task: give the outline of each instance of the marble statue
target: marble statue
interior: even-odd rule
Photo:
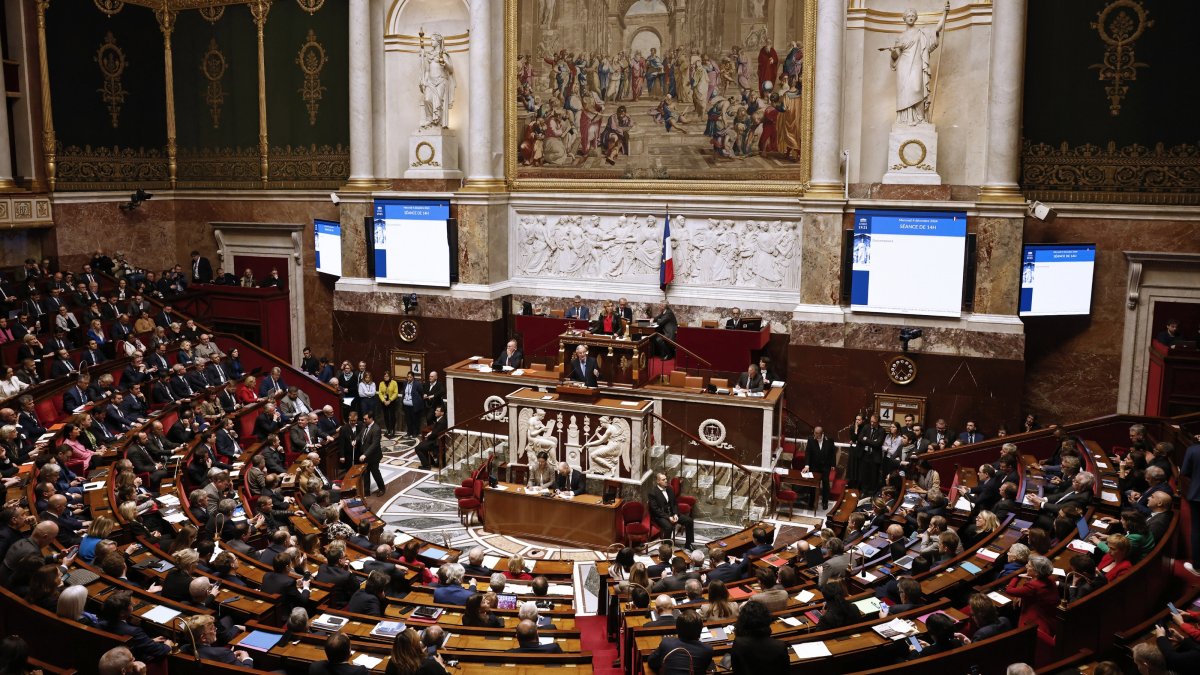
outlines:
[[[555,457],[555,451],[557,447],[557,441],[552,434],[554,422],[545,423],[545,410],[537,409],[526,422],[526,444],[525,453],[531,462],[536,458],[538,453],[544,451],[549,453],[551,458]]]
[[[543,26],[550,26],[554,18],[556,0],[540,0],[539,23]]]
[[[449,120],[449,112],[452,107],[455,89],[454,71],[444,44],[443,36],[439,33],[433,33],[430,46],[424,45],[423,38],[419,54],[422,62],[419,90],[422,97],[422,116],[421,129],[436,128],[448,128]]]
[[[602,416],[597,427],[595,436],[583,445],[583,449],[588,452],[590,464],[590,473],[617,477],[623,459],[627,466],[630,462],[630,442],[629,435],[622,424],[623,420],[613,420],[607,416]]]
[[[945,25],[949,5],[947,1],[942,17],[931,34],[915,25],[918,15],[916,10],[911,8],[904,12],[905,30],[897,37],[893,46],[879,48],[890,52],[891,68],[896,74],[896,124],[912,126],[925,123],[931,103],[931,76],[930,55],[939,45]]]

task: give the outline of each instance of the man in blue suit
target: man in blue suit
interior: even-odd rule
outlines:
[[[573,304],[565,311],[565,318],[570,319],[574,319],[587,321],[590,320],[590,309],[582,304],[581,296],[576,295],[573,300]]]
[[[452,563],[448,572],[446,584],[435,589],[433,598],[435,603],[465,606],[466,602],[475,592],[461,586],[465,570],[462,566],[456,563]]]
[[[579,345],[576,349],[575,355],[570,364],[567,376],[569,380],[583,383],[588,387],[596,387],[599,374],[596,359],[589,356],[587,346]]]
[[[63,392],[63,409],[65,413],[72,411],[90,400],[85,393],[90,383],[90,378],[85,374],[80,374],[77,379],[77,384]]]
[[[264,378],[259,389],[259,397],[265,397],[272,396],[286,392],[287,386],[281,376],[281,369],[278,367],[274,367],[269,376]]]

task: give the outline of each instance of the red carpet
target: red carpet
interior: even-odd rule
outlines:
[[[675,366],[675,359],[664,360],[654,357],[648,359],[647,368],[650,381],[656,383],[656,379],[660,377],[668,374],[674,370]]]
[[[606,638],[607,620],[605,616],[576,617],[576,626],[580,633],[581,650],[592,652],[593,662],[593,672],[597,675],[620,675],[623,671],[611,667],[613,663],[618,657],[615,643],[609,643]]]

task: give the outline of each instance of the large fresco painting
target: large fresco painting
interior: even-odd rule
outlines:
[[[508,176],[515,189],[596,189],[596,179],[637,181],[648,189],[729,190],[728,181],[749,181],[748,191],[796,190],[807,179],[811,121],[811,54],[816,0],[508,0],[507,90]]]

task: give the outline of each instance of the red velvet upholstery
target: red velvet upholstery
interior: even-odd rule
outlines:
[[[474,481],[471,487],[471,496],[466,498],[460,498],[458,501],[458,512],[460,521],[466,526],[470,524],[470,517],[473,512],[478,516],[481,525],[483,521],[482,502],[483,498],[482,491],[484,483],[481,481]]]
[[[777,514],[781,512],[782,508],[786,505],[789,517],[793,514],[793,506],[798,497],[797,493],[793,490],[785,489],[782,485],[781,479],[779,474],[772,474],[772,479],[774,488]]]
[[[697,501],[697,497],[691,496],[683,495],[681,489],[681,480],[678,476],[671,479],[670,485],[672,490],[676,496],[677,503],[680,514],[690,514],[693,509]]]
[[[626,545],[631,546],[635,543],[646,543],[649,539],[652,529],[647,509],[641,502],[629,501],[622,504],[621,509],[622,536]]]

